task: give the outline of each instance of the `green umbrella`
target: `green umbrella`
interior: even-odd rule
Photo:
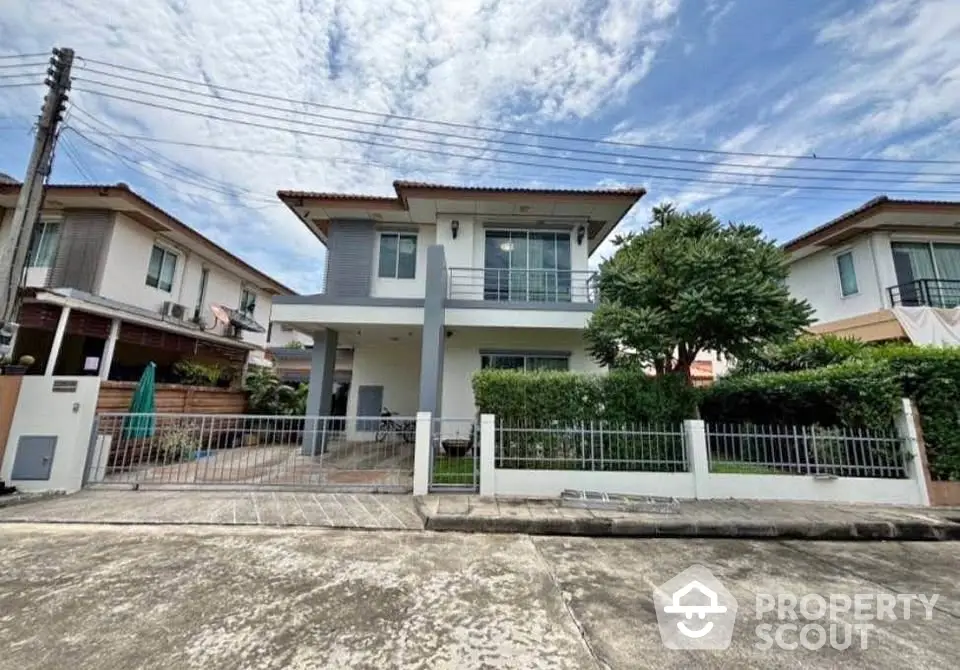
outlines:
[[[129,411],[133,416],[127,416],[124,427],[124,435],[129,438],[146,437],[152,437],[155,429],[155,363],[149,362],[140,379],[132,399]]]

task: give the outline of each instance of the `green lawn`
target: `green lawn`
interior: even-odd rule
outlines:
[[[713,461],[710,465],[710,472],[718,474],[762,474],[766,475],[785,474],[781,471],[767,466],[747,462],[731,461]]]
[[[473,472],[474,466],[472,457],[452,458],[439,456],[435,458],[433,469],[433,482],[437,484],[473,484]]]

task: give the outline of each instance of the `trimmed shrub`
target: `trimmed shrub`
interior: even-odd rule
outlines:
[[[613,371],[607,375],[589,375],[566,372],[523,372],[504,370],[481,370],[473,376],[473,386],[476,404],[481,413],[493,413],[507,421],[543,424],[548,421],[558,421],[566,425],[595,421],[605,421],[613,424],[648,423],[675,423],[691,417],[695,411],[697,394],[678,377],[654,378],[639,370],[626,369]]]
[[[907,345],[888,345],[875,350],[872,356],[886,362],[898,379],[903,395],[914,400],[921,418],[921,423],[931,474],[934,479],[960,481],[960,348],[922,347]]]
[[[807,335],[782,345],[769,346],[757,354],[754,358],[738,362],[731,375],[746,375],[762,373],[785,372],[813,369],[842,363],[854,358],[869,356],[873,348],[858,340],[830,335],[817,336]]]
[[[890,366],[882,362],[870,361],[851,361],[847,363],[817,369],[778,373],[737,376],[722,379],[702,391],[701,414],[705,421],[723,423],[747,423],[773,425],[813,425],[888,430],[892,427],[899,406],[900,386]]]

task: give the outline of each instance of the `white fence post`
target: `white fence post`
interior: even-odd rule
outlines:
[[[690,472],[693,478],[694,487],[694,497],[698,499],[709,497],[707,492],[709,481],[709,462],[705,423],[701,420],[684,420],[683,429],[687,456]]]
[[[913,480],[918,492],[919,504],[929,507],[930,501],[928,487],[919,449],[919,438],[916,428],[913,402],[908,398],[902,398],[900,411],[896,419],[897,432],[903,441],[908,456],[905,467],[908,478]]]
[[[432,412],[418,412],[416,416],[415,447],[414,458],[413,495],[426,495],[429,491],[431,460],[431,454]]]
[[[482,414],[480,418],[480,496],[496,496],[495,471],[495,440],[496,418],[494,414]]]

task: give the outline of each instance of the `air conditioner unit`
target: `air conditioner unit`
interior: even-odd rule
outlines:
[[[168,316],[175,319],[183,320],[186,314],[187,310],[185,306],[171,301],[165,301],[161,309],[161,312],[164,317]]]

